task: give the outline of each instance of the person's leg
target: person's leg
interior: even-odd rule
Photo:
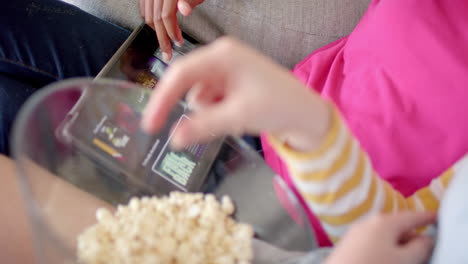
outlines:
[[[0,153],[9,153],[8,136],[17,111],[27,98],[37,89],[54,81],[72,77],[96,75],[131,32],[99,19],[73,6],[58,0],[17,0],[2,2],[0,10],[0,31],[2,35],[0,39],[0,72],[1,76],[0,85]]]
[[[15,79],[17,78],[0,73],[0,154],[9,154],[9,134],[16,114],[19,110],[20,106],[25,102],[28,97],[37,90],[34,85]]]
[[[130,32],[124,29],[97,18],[73,6],[58,0],[16,0],[3,2],[0,11],[0,30],[2,34],[0,41],[0,71],[15,74],[22,74],[29,77],[32,73],[36,73],[33,77],[48,81],[78,76],[92,76],[98,73],[103,66],[128,36]]]

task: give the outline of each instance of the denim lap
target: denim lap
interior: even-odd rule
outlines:
[[[130,34],[127,30],[99,19],[73,6],[58,0],[16,0],[14,1],[4,1],[0,10],[0,31],[2,35],[0,39],[0,154],[10,154],[9,134],[18,110],[30,95],[42,87],[52,82],[67,78],[83,76],[95,76]]]

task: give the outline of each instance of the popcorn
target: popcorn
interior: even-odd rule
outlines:
[[[250,264],[253,257],[252,244],[253,230],[251,226],[235,222],[231,217],[235,210],[234,205],[229,197],[224,196],[219,203],[214,195],[193,194],[174,192],[168,196],[160,198],[154,197],[132,198],[127,206],[118,205],[115,214],[106,209],[97,209],[96,214],[97,223],[84,231],[78,238],[78,258],[80,263],[87,264],[119,263],[124,264],[167,264]]]
[[[102,222],[108,220],[110,218],[112,218],[112,216],[109,210],[105,208],[101,208],[96,211],[96,219],[100,222]]]
[[[223,196],[222,199],[221,204],[223,212],[229,215],[232,215],[234,213],[235,209],[235,208],[231,200],[228,196]]]

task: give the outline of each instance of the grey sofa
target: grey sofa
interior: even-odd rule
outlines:
[[[273,58],[285,66],[290,68],[314,50],[350,33],[358,22],[369,4],[370,0],[207,0],[199,6],[191,16],[186,18],[181,18],[182,29],[200,41],[207,43],[224,34],[229,34],[241,39]],[[138,0],[63,0],[75,5],[88,12],[124,27],[131,29],[139,25],[142,21],[139,14]]]

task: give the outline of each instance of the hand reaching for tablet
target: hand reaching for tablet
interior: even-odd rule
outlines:
[[[180,123],[176,131],[172,142],[177,148],[198,141],[206,141],[210,139],[210,132],[218,136],[229,135],[258,134],[263,131],[273,134],[298,150],[306,151],[318,146],[328,130],[331,117],[329,104],[324,101],[317,95],[294,78],[288,70],[281,67],[272,61],[233,39],[225,38],[198,49],[186,56],[179,59],[169,68],[164,77],[159,83],[152,96],[145,112],[143,123],[143,128],[148,132],[155,132],[165,124],[167,116],[173,106],[188,92],[187,97],[190,105],[194,105],[195,110],[191,114],[191,121],[185,120]]]
[[[168,61],[172,56],[172,51],[171,40],[182,45],[183,39],[176,15],[178,10],[182,15],[186,16],[190,15],[193,9],[198,5],[204,2],[204,0],[140,0],[140,12],[146,23],[155,30],[158,38],[160,47],[163,52],[164,60]]]

